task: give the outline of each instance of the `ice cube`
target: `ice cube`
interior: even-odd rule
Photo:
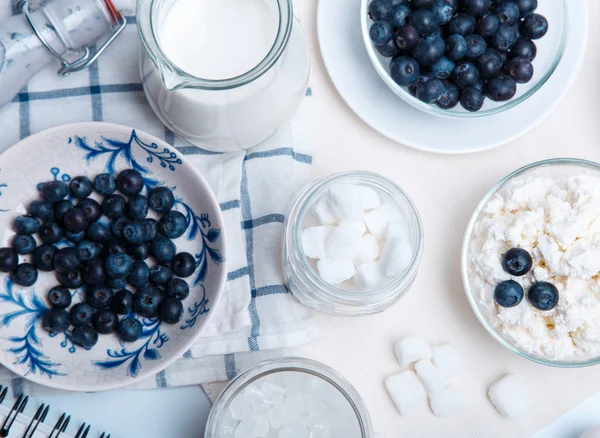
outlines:
[[[357,267],[361,264],[367,262],[374,261],[378,258],[380,253],[380,249],[379,244],[376,238],[369,234],[366,234],[362,236],[360,244],[360,249],[357,256],[354,260],[354,262]]]
[[[235,431],[238,425],[238,421],[229,415],[224,415],[220,423],[219,428],[219,438],[233,438],[235,435]]]
[[[231,414],[234,419],[242,421],[252,416],[253,412],[249,399],[241,394],[233,399],[230,405],[230,410]]]
[[[395,354],[398,361],[403,368],[413,363],[423,359],[431,359],[432,353],[430,346],[424,339],[412,335],[411,337],[407,337],[397,342],[394,347]]]
[[[389,223],[401,217],[399,211],[392,205],[386,203],[365,214],[363,218],[368,230],[378,241],[383,239],[386,235]]]
[[[346,221],[358,221],[362,220],[363,212],[364,211],[363,202],[357,195],[357,190],[356,186],[348,184],[335,184],[330,187],[328,194],[328,205],[332,212],[338,219]]]
[[[362,233],[346,223],[344,223],[337,227],[334,227],[329,233],[325,242],[325,247],[327,258],[338,260],[352,260],[358,255],[361,248]]]
[[[432,348],[432,360],[437,369],[446,377],[450,377],[463,371],[464,367],[464,360],[462,355],[458,349],[452,345],[448,344],[442,344]]]
[[[350,260],[342,260],[324,259],[317,262],[317,267],[320,277],[326,282],[333,285],[337,285],[353,277],[355,270],[353,262]]]
[[[490,386],[488,393],[489,398],[501,415],[510,419],[517,419],[524,415],[531,406],[532,402],[532,396],[530,391],[523,380],[513,374],[508,374]]]
[[[326,258],[325,243],[328,236],[333,227],[331,226],[319,226],[317,227],[312,227],[304,229],[302,235],[302,247],[306,257],[314,259],[321,259]]]
[[[263,398],[264,402],[270,405],[276,405],[283,404],[283,400],[284,398],[285,392],[284,388],[273,384],[269,382],[263,382],[261,386],[261,390],[264,395]]]
[[[399,374],[388,377],[385,381],[385,387],[401,415],[409,415],[419,410],[427,404],[427,394],[422,384],[415,373],[410,369]]]
[[[464,399],[460,391],[455,387],[450,386],[431,396],[430,402],[433,413],[439,417],[446,417],[462,411],[465,405]]]
[[[356,284],[360,290],[366,290],[374,288],[382,284],[385,278],[382,272],[382,268],[380,262],[372,261],[361,264],[357,269],[353,277]]]
[[[266,415],[256,415],[253,420],[254,422],[254,428],[252,436],[258,438],[262,438],[266,437],[270,430],[270,426],[268,418]]]
[[[328,204],[327,196],[322,196],[314,205],[312,208],[312,213],[315,218],[319,224],[324,225],[332,225],[338,223],[338,218],[335,217]]]
[[[415,370],[422,382],[427,392],[430,397],[439,393],[443,392],[446,387],[444,376],[442,374],[433,364],[429,359],[424,359],[419,361],[415,365]]]
[[[280,405],[275,405],[269,412],[268,417],[271,427],[275,429],[282,427],[283,424],[284,408],[282,404]]]
[[[237,427],[235,431],[234,438],[245,438],[252,437],[254,430],[254,421],[251,419],[247,419],[240,422]]]
[[[392,238],[386,241],[381,258],[382,267],[384,276],[388,278],[393,278],[403,274],[410,265],[413,255],[413,249],[409,242],[400,238]]]

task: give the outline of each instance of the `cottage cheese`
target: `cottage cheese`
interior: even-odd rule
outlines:
[[[582,175],[558,178],[542,177],[524,177],[513,180],[487,203],[480,221],[475,225],[470,254],[469,267],[473,285],[480,301],[480,306],[494,327],[512,343],[531,354],[552,360],[579,360],[600,355],[600,177]],[[494,289],[499,282],[511,279],[519,282],[526,292],[536,281],[549,281],[559,289],[560,301],[555,309],[543,313],[531,306],[526,298],[515,308],[503,308],[494,304]],[[501,266],[502,255],[512,247],[524,248],[533,256],[534,268],[524,277],[511,277]]]

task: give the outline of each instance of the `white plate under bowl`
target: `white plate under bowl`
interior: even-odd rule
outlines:
[[[156,319],[140,319],[145,327],[142,336],[136,343],[121,343],[116,335],[101,335],[98,344],[89,350],[74,346],[68,332],[51,337],[42,329],[40,319],[49,305],[46,296],[49,289],[58,284],[53,272],[40,272],[37,282],[31,287],[22,287],[13,283],[8,274],[0,274],[0,363],[17,374],[42,385],[73,391],[98,391],[124,386],[158,373],[185,354],[198,337],[218,304],[226,278],[226,250],[222,216],[217,200],[205,179],[179,152],[160,139],[124,126],[101,123],[84,123],[58,127],[27,138],[0,155],[0,229],[2,233],[0,246],[9,246],[12,233],[12,220],[24,212],[23,208],[32,200],[39,199],[37,184],[57,179],[67,182],[77,175],[93,176],[105,172],[117,173],[128,168],[135,168],[143,174],[146,186],[143,193],[155,185],[164,185],[173,189],[176,199],[175,209],[185,214],[188,220],[187,232],[175,241],[178,252],[187,251],[196,257],[197,270],[186,280],[190,286],[190,295],[184,302],[185,315],[179,324],[167,325]],[[83,287],[74,292],[74,302],[80,302],[85,292]],[[57,246],[67,246],[62,240]],[[21,256],[21,263],[29,257]]]
[[[372,64],[365,47],[361,29],[361,0],[320,0],[318,7],[318,34],[320,46],[325,65],[334,84],[343,98],[355,113],[375,130],[395,141],[416,149],[445,154],[458,154],[482,151],[503,145],[527,133],[547,117],[567,93],[579,71],[586,50],[588,34],[587,4],[585,0],[569,0],[569,34],[566,51],[559,66],[545,85],[526,101],[502,113],[480,118],[469,118],[461,119],[440,117],[428,114],[408,104],[390,90],[378,74]]]

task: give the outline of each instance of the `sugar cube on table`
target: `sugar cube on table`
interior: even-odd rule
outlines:
[[[335,184],[330,187],[328,194],[328,205],[333,214],[340,220],[351,221],[357,221],[362,220],[364,209],[362,199],[356,195],[357,191],[356,186],[349,184]]]
[[[325,243],[325,247],[327,258],[339,260],[353,260],[358,254],[361,247],[362,233],[354,228],[346,224],[335,227],[330,231]]]
[[[397,359],[401,366],[405,367],[413,363],[423,359],[431,359],[432,355],[431,349],[428,343],[423,338],[412,336],[404,338],[396,343],[394,347],[394,351]]]
[[[445,379],[441,372],[437,369],[429,359],[422,359],[415,364],[415,370],[418,376],[421,380],[427,392],[430,397],[439,393],[443,392],[446,387]]]
[[[354,263],[350,260],[321,259],[317,264],[317,269],[321,278],[326,282],[333,285],[337,285],[353,277],[355,270]]]
[[[386,390],[396,406],[401,415],[410,415],[427,405],[427,394],[422,384],[415,373],[410,369],[399,374],[388,377],[385,381]]]
[[[600,438],[600,426],[596,427],[593,427],[585,431],[580,437],[581,438]]]
[[[386,241],[381,258],[381,261],[384,275],[388,278],[394,278],[404,273],[410,265],[413,255],[412,247],[409,242],[401,238],[392,238]]]
[[[464,360],[462,355],[458,349],[452,345],[448,344],[444,344],[432,347],[432,362],[441,373],[446,377],[450,377],[463,371],[464,367]]]
[[[365,214],[363,218],[369,232],[378,240],[385,238],[389,224],[393,221],[399,218],[400,214],[396,208],[390,204],[383,204],[378,207]]]
[[[361,264],[357,268],[354,277],[354,281],[357,286],[360,290],[364,290],[371,289],[378,286],[384,282],[385,278],[383,275],[380,263],[376,261],[372,261]]]
[[[324,225],[330,225],[334,224],[338,222],[338,218],[334,215],[329,206],[327,196],[322,196],[314,205],[312,208],[312,213],[315,218],[319,224]]]
[[[307,257],[314,259],[321,259],[326,258],[325,243],[328,236],[333,227],[331,226],[318,226],[304,229],[302,235],[302,245],[304,253]]]
[[[512,419],[517,419],[524,415],[531,406],[532,402],[532,396],[530,391],[523,380],[513,374],[508,374],[491,385],[488,391],[488,396],[498,412],[503,416]]]
[[[432,412],[439,417],[446,417],[462,411],[464,409],[465,405],[464,399],[461,392],[455,387],[449,386],[442,391],[431,396],[430,401]]]
[[[354,260],[356,267],[363,263],[372,261],[376,260],[379,256],[380,251],[379,244],[374,236],[368,234],[364,234],[361,239],[360,248],[359,252],[357,256]]]

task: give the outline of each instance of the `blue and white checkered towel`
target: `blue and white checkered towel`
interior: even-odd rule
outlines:
[[[304,344],[318,336],[319,332],[310,320],[309,313],[287,294],[282,282],[280,238],[284,216],[293,193],[309,181],[311,172],[310,105],[310,88],[299,112],[293,121],[265,144],[245,152],[218,154],[190,145],[165,128],[152,111],[142,90],[138,65],[140,46],[134,16],[129,16],[127,28],[111,48],[90,69],[61,78],[56,74],[58,63],[47,68],[32,80],[11,103],[0,109],[0,152],[33,133],[63,124],[90,121],[104,121],[127,125],[154,135],[174,145],[200,170],[211,185],[221,205],[228,234],[228,280],[222,301],[203,335],[186,356],[155,377],[134,385],[145,388],[189,385],[230,379],[239,371],[278,350]],[[0,19],[15,12],[8,2],[0,2]],[[14,375],[0,367],[0,381],[15,379]],[[21,388],[21,379],[13,382],[13,387]]]

